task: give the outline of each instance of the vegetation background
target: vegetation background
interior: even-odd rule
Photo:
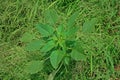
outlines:
[[[77,18],[76,22],[75,22],[78,27],[79,25],[80,31],[77,33],[81,40],[79,40],[85,42],[82,45],[86,53],[91,54],[92,54],[92,58],[88,57],[86,61],[77,61],[70,64],[67,70],[65,69],[61,70],[55,75],[54,80],[119,80],[120,78],[120,0],[0,0],[0,80],[48,80],[49,75],[51,71],[51,66],[49,65],[44,68],[44,70],[35,74],[29,74],[24,71],[24,65],[31,60],[36,60],[41,59],[41,54],[38,52],[28,52],[24,50],[24,47],[26,43],[21,42],[21,39],[24,33],[28,32],[32,34],[36,34],[35,25],[39,23],[47,23],[44,19],[43,14],[44,16],[44,11],[51,8],[51,9],[55,9],[55,11],[59,14],[60,14],[63,19],[68,19],[70,15],[76,11],[80,11],[79,15]],[[82,34],[81,30],[83,25],[86,20],[89,20],[93,18],[97,18],[97,24],[96,24],[94,32],[90,34]],[[28,33],[28,38],[26,38],[30,41],[31,37]],[[40,35],[36,35],[37,38]],[[91,69],[92,71],[92,76],[91,73]]]

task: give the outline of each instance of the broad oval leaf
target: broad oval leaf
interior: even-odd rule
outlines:
[[[20,40],[20,41],[25,42],[29,42],[33,40],[34,39],[34,35],[27,32],[25,33],[24,33]]]
[[[57,37],[60,38],[61,37],[65,39],[66,37],[66,33],[65,26],[62,24],[60,24],[57,29]]]
[[[67,25],[69,28],[73,26],[75,23],[75,21],[79,14],[79,11],[78,11],[74,13],[70,16],[70,17],[67,23]]]
[[[40,48],[44,45],[44,41],[42,40],[35,40],[27,44],[27,47],[26,45],[25,50],[29,51],[33,51],[40,50]]]
[[[82,48],[81,50],[73,49],[71,53],[70,53],[72,58],[77,61],[84,60],[86,60],[86,57],[83,53]]]
[[[56,11],[52,9],[47,9],[49,10],[46,10],[44,15],[47,22],[51,24],[53,26],[54,26],[58,19],[58,15]]]
[[[43,37],[47,37],[53,34],[54,30],[53,27],[50,26],[45,24],[38,24],[36,27],[39,32],[40,32]]]
[[[66,31],[66,36],[69,37],[74,36],[75,33],[77,33],[78,29],[77,27],[73,27],[71,28]]]
[[[56,68],[60,65],[59,64],[62,60],[64,56],[64,55],[63,51],[57,50],[55,51],[53,51],[50,56],[50,60],[51,64],[53,67],[53,68],[58,69]]]
[[[49,41],[45,44],[41,50],[41,52],[47,52],[51,50],[51,49],[55,47],[55,45],[56,45],[54,41],[50,40],[52,41]]]
[[[25,67],[25,70],[27,73],[34,74],[42,70],[43,68],[43,61],[35,60],[28,62]]]
[[[62,24],[60,24],[57,29],[57,32],[59,35],[63,33],[64,29],[64,25]]]
[[[85,33],[90,33],[94,31],[95,31],[95,24],[97,23],[97,19],[95,18],[93,18],[93,19],[85,21],[84,25],[83,23],[82,32]]]

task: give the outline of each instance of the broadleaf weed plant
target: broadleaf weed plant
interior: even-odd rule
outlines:
[[[36,40],[34,40],[28,43],[25,48],[27,52],[28,51],[35,51],[39,50],[42,55],[45,59],[44,59],[40,61],[39,60],[28,62],[28,63],[25,68],[26,71],[31,74],[34,74],[42,70],[41,67],[43,68],[44,66],[43,67],[44,62],[48,60],[49,58],[49,61],[52,66],[56,72],[56,74],[58,70],[59,72],[60,67],[64,65],[65,67],[66,65],[68,66],[71,61],[74,60],[78,61],[82,61],[86,60],[86,54],[85,56],[84,51],[78,40],[77,35],[77,33],[79,29],[80,28],[75,26],[75,21],[78,15],[79,15],[79,11],[77,11],[70,16],[68,20],[67,20],[65,24],[64,22],[56,25],[57,21],[58,21],[59,17],[55,10],[51,10],[51,9],[46,11],[44,16],[48,23],[45,24],[41,23],[40,23],[36,25],[36,29],[37,29],[41,36],[41,38]],[[46,65],[45,67],[47,67]],[[23,39],[24,41],[24,38]]]

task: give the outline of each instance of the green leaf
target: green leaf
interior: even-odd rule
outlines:
[[[83,50],[82,49],[76,50],[78,49],[73,49],[71,53],[70,53],[72,58],[77,61],[84,60],[86,60],[86,56],[83,54]]]
[[[68,65],[69,65],[70,59],[67,55],[64,59],[65,64]]]
[[[66,37],[66,33],[65,35],[66,32],[63,24],[60,24],[57,29],[57,37],[61,38],[59,37],[61,37],[65,39]]]
[[[68,27],[72,27],[75,23],[75,21],[79,14],[78,10],[77,12],[76,12],[70,16],[69,21],[68,19],[67,25]]]
[[[54,30],[53,27],[52,27],[48,25],[42,24],[38,24],[36,27],[39,32],[40,32],[43,37],[47,37],[53,34]]]
[[[28,51],[33,51],[40,50],[40,48],[44,45],[44,41],[40,40],[35,40],[33,41],[28,44],[27,45],[25,49]]]
[[[58,39],[56,35],[52,35],[51,39],[55,41],[58,40]]]
[[[78,28],[76,27],[75,27],[68,29],[66,32],[66,36],[69,37],[74,36],[74,35],[78,30]]]
[[[41,52],[47,52],[51,50],[51,49],[55,47],[55,42],[51,40],[52,41],[48,41],[41,50]]]
[[[64,27],[62,23],[61,25],[59,25],[57,29],[57,33],[59,34],[63,33],[64,29]]]
[[[64,55],[63,51],[57,50],[55,51],[53,51],[50,56],[50,61],[53,67],[53,68],[58,69],[56,68],[60,65],[59,64],[63,58],[64,56]]]
[[[85,21],[85,23],[83,25],[82,32],[85,33],[90,33],[94,31],[95,31],[95,24],[97,23],[97,19],[95,18],[93,18],[93,19]]]
[[[47,10],[45,11],[45,15],[44,15],[46,20],[49,22],[47,23],[49,23],[53,26],[54,26],[58,19],[58,15],[56,11],[52,9]]]
[[[34,39],[34,35],[27,32],[25,33],[24,33],[21,39],[20,40],[20,41],[25,42],[29,42],[33,40]]]
[[[34,74],[42,70],[43,68],[43,61],[34,60],[29,62],[28,62],[25,67],[25,70],[27,73]]]

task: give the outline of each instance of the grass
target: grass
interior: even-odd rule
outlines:
[[[73,61],[66,70],[63,65],[62,68],[63,70],[60,69],[58,73],[55,76],[54,80],[115,80],[120,79],[120,25],[120,1],[118,0],[35,0],[7,0],[5,1],[1,0],[0,3],[0,57],[0,80],[47,80],[52,69],[51,65],[48,65],[48,63],[46,63],[47,67],[41,72],[36,73],[31,75],[26,73],[23,68],[24,68],[25,64],[31,60],[41,60],[41,55],[38,51],[34,52],[25,52],[24,47],[25,43],[22,43],[20,40],[24,33],[27,32],[34,34],[36,34],[37,38],[41,37],[39,35],[34,28],[36,24],[41,23],[47,23],[43,15],[44,15],[44,11],[48,9],[54,9],[62,16],[59,16],[65,19],[58,22],[64,21],[69,18],[70,15],[76,11],[80,11],[79,15],[76,21],[76,25],[79,26],[80,29],[78,33],[78,37],[81,44],[84,49],[85,54],[89,55],[86,61],[79,61],[77,62]],[[82,33],[82,27],[85,21],[87,20],[91,20],[93,18],[97,18],[97,23],[95,27],[95,31],[94,32],[90,34],[86,34]]]

